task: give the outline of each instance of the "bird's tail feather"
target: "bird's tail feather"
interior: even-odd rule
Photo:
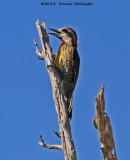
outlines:
[[[68,113],[70,119],[71,121],[72,115],[72,110],[73,100],[73,96],[71,96],[71,98],[69,100],[67,105]]]

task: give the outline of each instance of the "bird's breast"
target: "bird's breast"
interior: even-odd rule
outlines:
[[[55,63],[56,65],[61,71],[65,69],[65,66],[69,58],[70,55],[71,57],[70,52],[70,48],[65,45],[61,46],[63,47],[60,47],[58,52],[56,56]]]

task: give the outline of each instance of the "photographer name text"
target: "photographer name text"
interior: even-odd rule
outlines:
[[[58,6],[56,5],[61,6],[89,6],[93,4],[93,3],[79,2],[41,2],[41,5],[46,6]]]

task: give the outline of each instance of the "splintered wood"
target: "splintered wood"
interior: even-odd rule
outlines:
[[[104,86],[102,83],[101,90],[97,92],[97,95],[95,105],[95,109],[96,111],[93,121],[95,128],[98,129],[99,137],[101,144],[101,148],[103,155],[104,160],[117,160],[116,152],[115,147],[115,143],[113,137],[112,127],[110,121],[110,119],[108,115],[105,111],[105,107],[104,90]]]

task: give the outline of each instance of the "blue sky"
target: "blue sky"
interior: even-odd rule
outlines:
[[[0,115],[0,159],[5,160],[49,160],[56,159],[60,160],[64,159],[62,151],[56,150],[48,150],[39,146],[37,143],[40,139],[38,135],[42,134],[46,143],[51,144],[60,144],[60,140],[53,134],[53,130],[59,130],[50,81],[47,72],[44,61],[39,61],[35,52],[35,47],[33,43],[35,37],[41,49],[39,37],[35,24],[36,20],[39,19],[41,23],[45,22],[48,28],[54,28],[71,27],[77,32],[78,40],[78,51],[80,56],[81,62],[79,77],[74,93],[73,115],[71,123],[73,140],[75,144],[78,160],[97,160],[102,159],[102,154],[100,148],[100,144],[98,136],[98,132],[94,127],[92,122],[95,112],[95,98],[98,90],[100,89],[101,83],[105,83],[105,90],[106,110],[111,119],[118,158],[123,160],[130,159],[129,153],[130,149],[129,140],[130,142],[130,96],[130,20],[130,1],[126,0],[125,2],[120,0],[111,1],[97,0],[89,0],[95,3],[91,6],[40,6],[41,0],[30,1],[32,0],[25,1],[7,0],[1,2],[0,9],[1,22],[0,29],[0,77],[0,104],[1,108]],[[61,41],[50,35],[50,43],[53,49],[53,53],[56,53]],[[56,0],[55,2],[60,2]]]

